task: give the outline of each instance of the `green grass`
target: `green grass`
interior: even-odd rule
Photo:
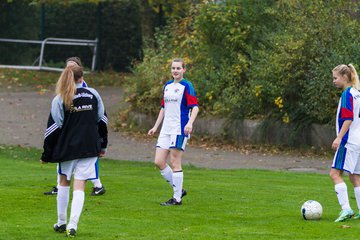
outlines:
[[[182,206],[170,207],[162,207],[158,204],[171,196],[171,189],[151,163],[144,163],[103,159],[100,164],[102,181],[108,190],[104,196],[96,197],[90,196],[91,184],[87,185],[84,209],[78,227],[78,239],[283,239],[350,239],[359,234],[360,221],[353,220],[343,223],[333,223],[339,212],[339,208],[332,184],[327,175],[255,170],[214,170],[185,167],[185,187],[189,194],[184,198]],[[0,239],[63,239],[65,235],[52,232],[52,226],[56,221],[56,197],[42,195],[56,183],[56,164],[43,165],[39,163],[40,150],[16,147],[0,146],[1,183],[0,188]],[[300,208],[303,202],[312,198],[322,203],[324,211],[322,221],[306,221],[301,218]],[[355,199],[351,198],[351,204],[356,209]],[[354,196],[349,183],[349,195]],[[343,224],[351,228],[340,228]]]

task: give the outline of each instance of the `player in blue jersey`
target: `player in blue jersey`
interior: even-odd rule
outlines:
[[[335,191],[342,210],[335,222],[341,222],[350,218],[354,215],[354,211],[350,207],[347,188],[342,176],[344,171],[349,172],[349,178],[354,187],[354,192],[356,199],[358,208],[360,211],[360,127],[360,93],[358,90],[360,87],[359,78],[356,70],[352,64],[346,65],[343,64],[336,67],[332,70],[333,74],[333,82],[337,88],[339,88],[343,90],[338,106],[336,118],[336,130],[337,136],[332,144],[332,148],[336,151],[330,172],[330,176],[335,186]],[[353,218],[357,219],[360,218],[360,214],[358,214]]]
[[[99,178],[91,180],[94,186],[91,193],[91,196],[98,196],[102,195],[107,191],[101,182],[100,177]],[[80,58],[75,56],[69,58],[65,60],[66,67],[73,66],[78,66],[82,67],[82,63]],[[43,193],[46,195],[56,195],[58,191],[59,179],[59,175],[58,177],[57,186],[52,188],[50,191],[46,192]],[[88,87],[84,79],[82,85],[84,87]]]
[[[44,137],[44,149],[41,158],[42,163],[54,162],[58,164],[59,181],[57,199],[57,221],[52,228],[57,232],[62,232],[66,231],[67,236],[74,237],[76,233],[79,219],[81,215],[84,203],[85,195],[84,193],[86,181],[98,178],[98,158],[104,156],[106,152],[107,142],[107,119],[102,99],[96,90],[91,88],[83,87],[83,72],[81,67],[77,66],[65,67],[57,83],[56,90],[57,95],[53,99],[47,126]],[[74,175],[73,194],[71,205],[70,218],[67,225],[67,210],[69,202],[70,186],[72,175]]]
[[[186,144],[188,139],[193,130],[193,124],[197,116],[199,109],[195,90],[192,84],[187,80],[182,77],[186,70],[184,61],[181,59],[173,59],[171,66],[171,72],[173,79],[167,82],[163,89],[163,95],[160,112],[154,126],[147,133],[152,136],[157,130],[162,122],[162,127],[157,141],[155,157],[155,164],[160,170],[161,175],[163,176],[173,189],[173,197],[165,202],[161,203],[162,206],[181,205],[183,196],[187,194],[183,187],[183,180],[182,159]],[[168,157],[170,160],[171,168],[167,163]]]

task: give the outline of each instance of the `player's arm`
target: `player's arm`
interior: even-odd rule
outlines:
[[[187,135],[192,133],[193,129],[193,124],[198,114],[199,110],[198,106],[198,102],[195,89],[194,88],[192,84],[191,83],[187,85],[186,84],[185,93],[184,92],[187,105],[190,109],[191,107],[190,117],[188,123],[185,125],[184,130],[184,134]]]
[[[99,156],[101,157],[105,156],[107,148],[108,140],[108,120],[104,105],[101,97],[98,92],[94,89],[90,88],[89,90],[94,94],[98,101],[98,131],[100,136],[101,146],[101,150]]]
[[[154,128],[152,128],[148,131],[148,135],[153,135],[157,130],[163,120],[164,116],[164,111],[163,107],[162,107],[159,112],[157,119],[153,127]]]
[[[107,147],[108,141],[108,127],[107,129],[108,120],[106,112],[104,112],[104,114],[98,124],[99,134],[101,138],[101,150],[100,157],[102,157],[105,155]]]
[[[63,121],[64,117],[63,104],[59,97],[55,97],[52,103],[52,105],[51,112],[48,119],[47,128],[44,135],[44,139],[43,152],[41,157],[41,161],[44,162],[52,162],[52,157],[53,151],[57,143],[60,134]]]
[[[345,135],[349,129],[351,124],[352,124],[353,121],[351,120],[345,120],[336,138],[333,142],[332,145],[332,149],[336,150],[339,146],[342,140],[342,139]]]
[[[348,131],[352,123],[354,118],[353,97],[351,93],[347,91],[346,91],[342,93],[341,100],[341,106],[339,118],[340,119],[344,121],[338,133],[336,138],[333,142],[331,147],[335,150],[339,147],[342,140],[345,135]]]
[[[193,107],[191,111],[189,120],[187,124],[185,125],[184,129],[184,133],[187,135],[192,133],[193,128],[193,124],[198,114],[199,110],[198,106],[194,106],[196,107]]]

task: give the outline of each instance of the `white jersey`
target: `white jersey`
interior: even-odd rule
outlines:
[[[191,83],[185,79],[182,79],[180,82],[176,83],[172,80],[168,81],[165,85],[163,91],[162,107],[164,108],[164,118],[162,126],[160,133],[167,134],[184,135],[184,128],[187,123],[189,119],[190,109],[195,106],[198,106],[195,89]]]
[[[345,145],[345,147],[350,149],[354,151],[360,151],[360,92],[354,88],[348,87],[342,94],[338,104],[336,124],[336,131],[338,135],[345,120],[353,120],[348,130],[342,139],[341,144]]]

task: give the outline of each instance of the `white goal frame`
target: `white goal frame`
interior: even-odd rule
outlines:
[[[0,42],[24,43],[35,44],[41,44],[41,48],[39,57],[35,60],[32,66],[12,65],[1,65],[0,63],[0,68],[26,69],[27,70],[38,70],[57,71],[61,72],[64,68],[59,68],[43,66],[44,58],[45,44],[54,45],[66,45],[87,46],[92,47],[93,53],[91,71],[95,71],[96,63],[96,55],[97,51],[98,39],[93,40],[79,39],[56,38],[49,37],[41,41],[37,40],[30,40],[14,39],[0,38]],[[36,66],[36,62],[39,64]]]

